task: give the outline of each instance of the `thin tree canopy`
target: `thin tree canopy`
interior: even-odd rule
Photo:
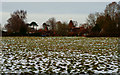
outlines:
[[[18,10],[14,12],[10,15],[12,16],[6,21],[8,22],[5,26],[5,27],[7,30],[7,31],[12,33],[15,32],[22,33],[26,33],[27,30],[26,19],[27,12],[23,10]]]

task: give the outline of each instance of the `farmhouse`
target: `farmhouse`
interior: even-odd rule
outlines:
[[[80,27],[76,27],[72,20],[70,20],[69,25],[69,35],[74,36],[76,36],[85,35],[83,34],[87,32],[87,29],[82,26]]]

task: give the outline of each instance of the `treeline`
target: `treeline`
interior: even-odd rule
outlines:
[[[113,2],[107,5],[105,11],[104,9],[104,13],[99,13],[91,14],[87,17],[90,17],[88,19],[88,23],[91,25],[93,25],[93,28],[92,28],[90,33],[89,36],[120,36],[120,5],[115,2]]]
[[[108,4],[105,9],[103,13],[97,12],[94,14],[89,14],[87,20],[87,22],[83,24],[79,24],[81,25],[79,27],[77,21],[72,21],[71,19],[69,23],[62,22],[60,21],[56,21],[56,19],[55,18],[51,18],[43,24],[43,28],[39,29],[37,29],[38,25],[36,22],[27,23],[27,17],[26,19],[27,12],[23,10],[18,10],[12,13],[11,16],[12,17],[7,20],[8,23],[5,25],[4,26],[7,31],[8,32],[2,31],[2,35],[5,36],[93,36],[105,36],[110,37],[114,36],[115,37],[119,37],[120,35],[120,6],[117,2],[113,2],[109,4]]]

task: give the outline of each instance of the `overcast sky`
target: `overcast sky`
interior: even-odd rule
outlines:
[[[42,23],[47,21],[49,18],[54,17],[55,17],[58,22],[59,20],[63,22],[69,22],[70,19],[71,21],[71,19],[78,22],[78,23],[82,23],[86,22],[86,17],[87,19],[88,14],[98,12],[103,12],[107,4],[109,4],[109,2],[3,2],[2,5],[2,12],[0,9],[0,13],[2,13],[2,23],[0,20],[0,22],[3,26],[6,22],[7,24],[7,19],[11,18],[10,17],[10,14],[15,11],[18,10],[26,10],[27,12],[27,22],[29,23],[33,21],[37,22],[39,26],[40,28],[42,24]]]

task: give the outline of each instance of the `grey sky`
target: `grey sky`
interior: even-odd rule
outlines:
[[[3,12],[12,12],[18,9],[23,9],[29,11],[27,12],[36,13],[41,13],[56,14],[72,14],[70,13],[74,14],[89,13],[97,11],[103,11],[107,3],[108,4],[107,2],[3,2],[2,9],[3,7]]]
[[[2,20],[2,24],[5,24],[7,20],[10,16],[10,12],[11,14],[12,12],[20,9],[25,10],[28,12],[28,17],[27,15],[28,21],[28,22],[35,21],[40,25],[44,22],[48,20],[48,18],[55,17],[57,20],[66,21],[68,22],[70,19],[77,21],[79,22],[77,23],[81,23],[85,22],[88,15],[88,14],[98,12],[103,12],[107,4],[110,4],[107,2],[3,2],[2,5],[2,11],[1,10],[0,12],[2,12]]]

